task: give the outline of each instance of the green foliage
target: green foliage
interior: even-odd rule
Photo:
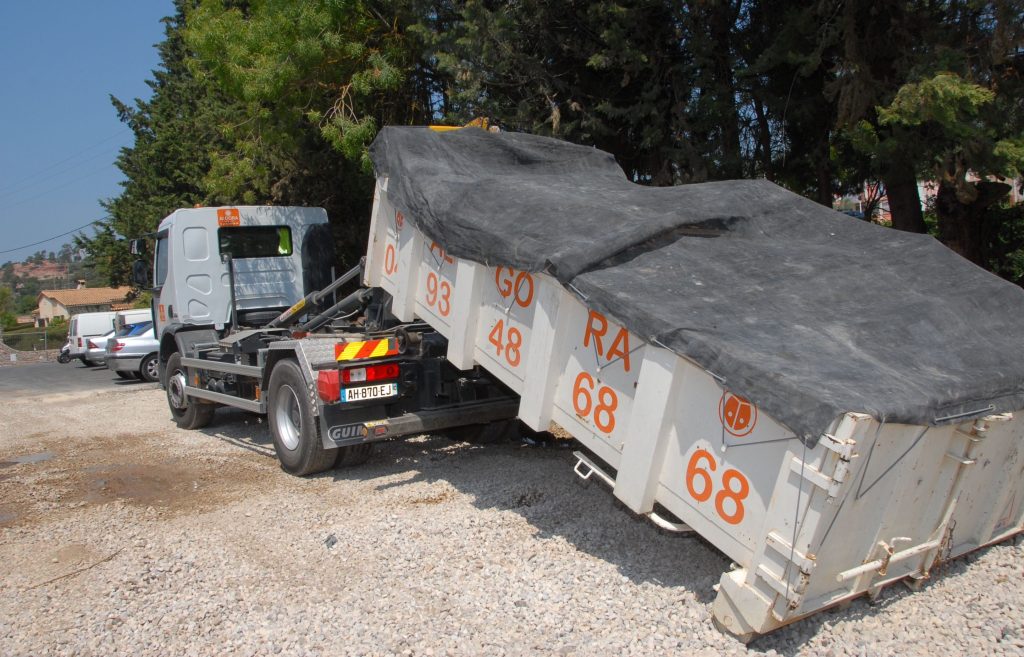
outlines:
[[[14,310],[15,300],[13,292],[11,289],[5,286],[0,286],[0,314],[5,313],[12,313]]]
[[[713,2],[650,0],[585,1],[401,0],[176,0],[148,101],[112,102],[136,138],[117,160],[127,179],[122,194],[106,203],[110,216],[91,238],[78,240],[90,250],[91,273],[113,284],[127,282],[131,264],[124,239],[147,233],[170,211],[195,204],[285,204],[323,206],[331,219],[341,268],[354,264],[365,248],[372,180],[367,148],[382,126],[432,123],[460,124],[484,116],[506,129],[551,135],[608,150],[636,183],[664,185],[737,177],[766,177],[829,206],[837,193],[857,192],[869,180],[886,188],[896,228],[933,232],[961,253],[1018,281],[1017,221],[999,206],[1006,188],[983,178],[1019,175],[1024,167],[1024,30],[1020,0],[879,3],[869,0],[794,3],[783,0],[724,0]],[[930,225],[922,212],[916,182],[923,177],[942,182]]]
[[[928,122],[934,123],[952,137],[971,138],[979,126],[974,122],[983,107],[995,100],[994,92],[964,80],[954,73],[944,72],[922,81],[909,83],[902,86],[889,106],[878,108],[880,125],[897,125],[916,127]]]
[[[152,307],[152,291],[144,291],[139,293],[132,303],[132,308],[137,309],[147,309]]]
[[[998,98],[994,91],[963,79],[954,73],[942,72],[924,80],[903,85],[890,105],[877,108],[880,125],[915,129],[922,140],[917,144],[923,155],[922,163],[932,163],[932,176],[964,187],[968,172],[984,175],[1015,175],[1024,169],[1024,140],[1011,132],[1022,127],[1008,124],[1004,118],[988,112]]]
[[[259,0],[238,8],[217,0],[206,0],[189,16],[185,39],[197,56],[188,64],[193,75],[218,89],[232,102],[232,117],[218,124],[224,143],[211,149],[211,164],[201,183],[212,201],[323,206],[331,217],[343,266],[354,264],[365,248],[368,208],[372,187],[367,150],[380,125],[429,121],[430,110],[413,69],[421,54],[403,31],[392,6],[381,7],[356,0],[342,0],[295,3],[285,0]]]
[[[672,4],[651,0],[633,0],[621,3],[570,1],[551,4],[540,0],[503,4],[472,0],[465,3],[447,32],[433,33],[429,44],[436,55],[438,68],[450,78],[444,110],[449,123],[460,123],[479,116],[489,117],[510,129],[545,134],[596,146],[614,154],[631,179],[658,184],[707,179],[712,158],[731,161],[738,156],[738,145],[724,144],[716,132],[709,130],[699,138],[710,153],[706,161],[695,152],[689,122],[707,110],[736,114],[731,98],[720,107],[697,107],[710,96],[698,92],[692,55],[677,46],[690,35],[691,23],[684,24],[685,12]]]
[[[181,36],[189,1],[176,0],[176,14],[166,19],[166,39],[158,47],[161,59],[159,68],[148,83],[154,92],[148,101],[137,100],[131,106],[116,98],[111,99],[119,118],[134,132],[134,146],[123,149],[116,163],[126,177],[122,192],[118,197],[102,202],[110,217],[97,226],[95,237],[78,237],[75,246],[89,250],[95,273],[102,277],[102,284],[117,285],[131,284],[131,264],[134,258],[129,254],[127,240],[144,236],[155,231],[160,220],[176,209],[203,203],[207,198],[201,184],[211,167],[210,149],[221,142],[217,131],[219,122],[228,112],[218,93],[192,76],[186,65],[191,57]]]

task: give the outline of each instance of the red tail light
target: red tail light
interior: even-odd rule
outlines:
[[[77,339],[77,345],[80,349],[83,345],[83,342],[81,337],[80,337],[78,338]]]
[[[91,340],[88,340],[88,348],[91,349],[98,349],[97,345]]]
[[[397,378],[399,375],[399,364],[391,363],[386,364],[374,365],[359,367],[349,368],[341,370],[341,379],[345,384],[378,381]]]
[[[325,402],[331,403],[336,402],[340,399],[340,392],[343,385],[394,379],[400,375],[399,365],[394,363],[357,367],[353,367],[340,370],[322,370],[318,372],[317,381],[317,391],[320,398]]]
[[[116,341],[112,349],[112,351],[117,352],[123,349],[126,345],[127,344],[121,341]]]
[[[318,394],[323,401],[330,403],[337,402],[340,398],[340,379],[338,370],[322,370],[318,372],[317,383],[317,390]]]

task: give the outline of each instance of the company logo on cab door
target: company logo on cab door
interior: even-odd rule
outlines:
[[[221,208],[217,210],[218,226],[223,227],[236,227],[240,226],[240,214],[238,208]]]
[[[718,410],[719,418],[724,428],[732,435],[738,437],[743,437],[751,433],[756,424],[758,412],[756,407],[744,398],[726,391],[720,400]]]

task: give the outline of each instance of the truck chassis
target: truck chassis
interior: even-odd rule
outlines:
[[[281,468],[294,475],[310,475],[338,465],[357,465],[369,457],[374,442],[469,425],[480,425],[515,418],[520,398],[478,366],[460,371],[446,359],[447,340],[425,323],[400,324],[388,317],[389,296],[381,290],[363,288],[294,330],[288,327],[303,310],[322,302],[342,284],[360,276],[359,266],[324,290],[311,294],[266,325],[252,328],[236,326],[219,332],[212,327],[183,326],[166,336],[161,376],[174,422],[184,429],[199,429],[210,423],[219,404],[267,416]],[[342,398],[345,390],[352,399]]]

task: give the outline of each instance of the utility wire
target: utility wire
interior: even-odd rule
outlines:
[[[4,250],[0,250],[0,254],[4,254],[39,245],[68,235],[93,225],[99,224],[104,219],[98,219],[66,232],[46,239],[35,242],[10,249]]]
[[[19,185],[36,177],[40,174],[50,170],[75,158],[84,153],[89,151],[98,146],[122,135],[130,130],[126,128],[114,134],[94,143],[59,161],[41,168],[18,179],[9,182],[0,189],[5,192],[12,187]]]
[[[62,167],[47,176],[43,176],[7,191],[0,191],[0,199],[3,199],[38,186],[39,184],[70,172],[87,163],[102,157],[110,157],[114,155],[116,151],[103,150],[98,153],[73,164],[69,166]]]
[[[53,192],[67,187],[73,184],[94,176],[109,172],[105,169],[97,168],[88,173],[66,181],[36,194],[5,205],[5,209],[15,208],[26,204],[32,201],[49,195]]]

